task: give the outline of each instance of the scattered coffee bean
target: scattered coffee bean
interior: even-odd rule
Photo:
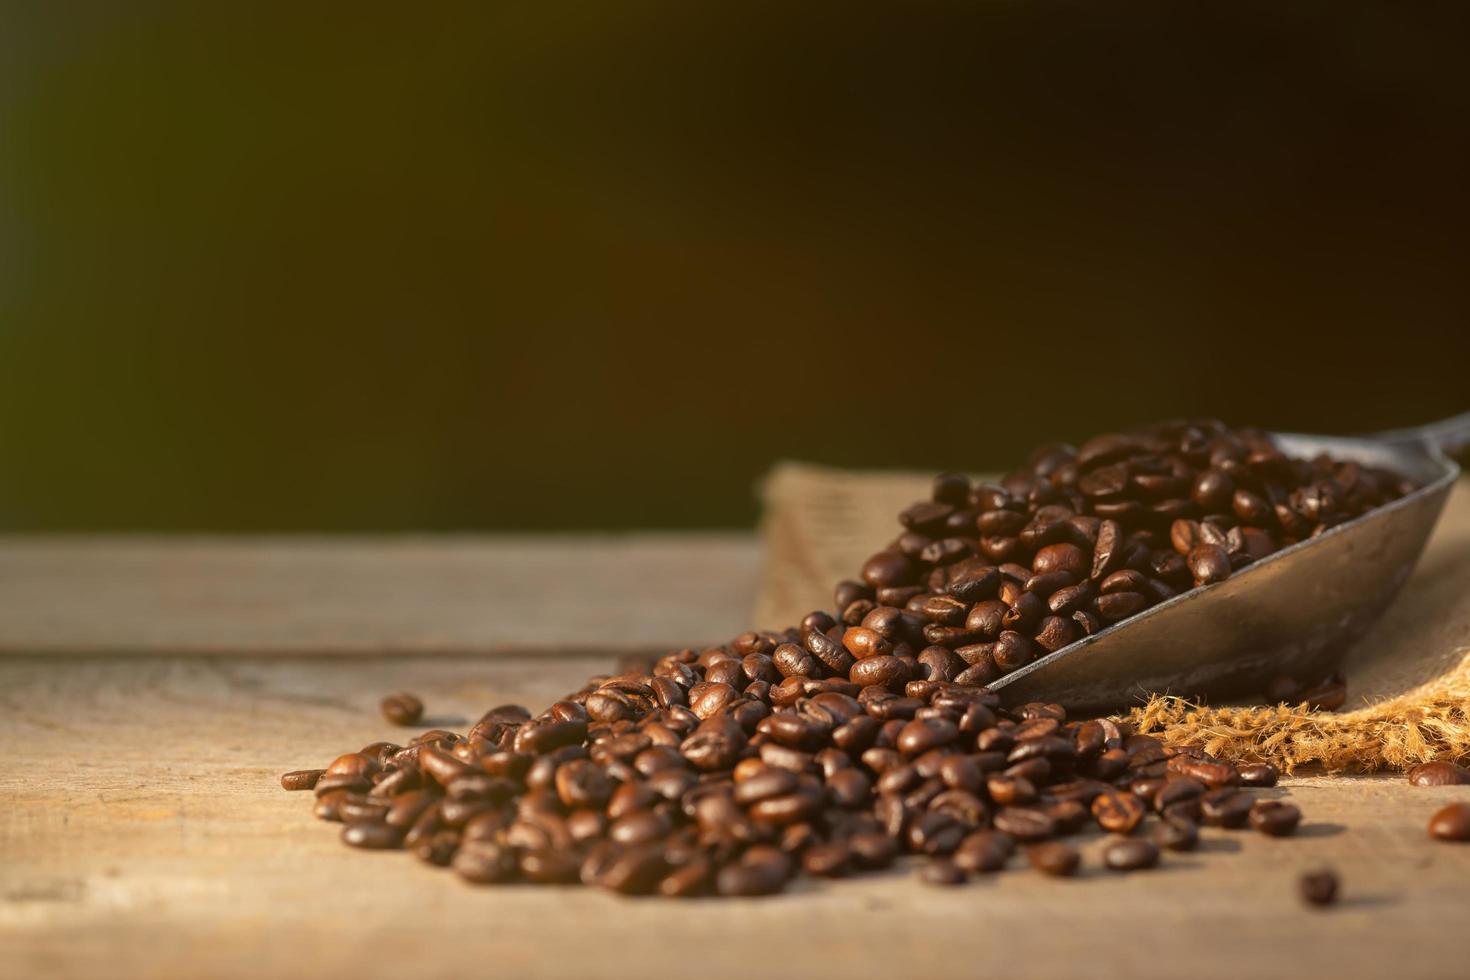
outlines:
[[[1299,892],[1303,901],[1314,906],[1323,907],[1333,904],[1336,900],[1339,889],[1339,881],[1337,876],[1330,868],[1301,874],[1298,883]]]
[[[963,884],[966,879],[966,874],[952,859],[940,857],[935,857],[930,859],[920,868],[920,878],[926,884],[938,886],[953,886]]]
[[[1244,786],[1267,788],[1275,786],[1278,780],[1279,772],[1275,766],[1267,763],[1254,763],[1237,765],[1240,784]]]
[[[287,772],[280,777],[282,788],[289,791],[311,790],[315,787],[322,776],[327,772],[323,769],[309,769]]]
[[[517,860],[512,850],[490,841],[469,842],[459,848],[450,863],[453,870],[467,881],[482,884],[500,883],[512,880],[517,872]]]
[[[395,725],[408,726],[418,723],[423,713],[423,705],[420,699],[411,694],[397,693],[384,698],[380,705],[383,716]]]
[[[1197,827],[1191,822],[1167,819],[1156,825],[1151,832],[1151,840],[1160,847],[1176,851],[1190,851],[1197,847],[1199,839]]]
[[[1244,826],[1249,818],[1254,802],[1252,797],[1232,787],[1227,787],[1210,791],[1203,795],[1199,801],[1203,822],[1210,825],[1228,828],[1238,828]]]
[[[386,824],[373,822],[351,823],[344,827],[342,833],[342,840],[350,846],[367,849],[390,849],[399,847],[402,836],[397,829]]]
[[[1458,842],[1470,841],[1470,803],[1455,803],[1444,807],[1433,815],[1427,828],[1431,836],[1440,840]]]
[[[1111,842],[1104,848],[1103,857],[1105,866],[1112,870],[1121,871],[1132,871],[1155,867],[1159,859],[1159,849],[1153,843],[1137,838],[1127,838]]]
[[[1445,761],[1437,761],[1422,764],[1410,770],[1408,774],[1408,780],[1411,785],[1418,786],[1470,785],[1470,769]]]
[[[1255,829],[1270,836],[1288,836],[1295,832],[1301,818],[1301,811],[1295,806],[1284,802],[1272,800],[1257,800],[1251,807],[1249,814],[1249,823]]]
[[[1129,834],[1138,826],[1147,814],[1147,806],[1138,796],[1132,793],[1109,792],[1101,794],[1094,799],[1092,805],[1092,813],[1098,824],[1105,830],[1121,834]]]
[[[1079,852],[1071,846],[1056,841],[1028,846],[1026,853],[1028,861],[1033,868],[1051,876],[1068,877],[1075,875],[1080,865],[1081,857]]]

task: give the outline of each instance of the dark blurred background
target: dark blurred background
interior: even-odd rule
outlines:
[[[1470,142],[1466,4],[689,3],[624,1],[604,4],[3,4],[0,28],[0,528],[296,530],[723,526],[752,521],[757,477],[779,457],[870,467],[1001,469],[1038,442],[1194,412],[1297,431],[1350,432],[1420,422],[1470,408]]]

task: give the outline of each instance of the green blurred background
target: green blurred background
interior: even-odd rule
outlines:
[[[986,469],[1012,464],[1034,443],[1191,412],[1303,431],[1346,432],[1415,423],[1466,409],[1470,336],[1470,70],[1467,4],[626,3],[427,4],[3,4],[0,30],[0,529],[520,529],[747,525],[755,515],[754,481],[779,457],[865,466]]]

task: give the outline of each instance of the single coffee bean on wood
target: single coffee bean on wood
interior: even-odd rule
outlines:
[[[1429,835],[1443,841],[1461,842],[1470,841],[1470,803],[1455,803],[1442,808],[1433,815],[1428,826]]]
[[[1103,862],[1108,869],[1119,871],[1132,871],[1155,867],[1159,860],[1159,851],[1157,846],[1141,838],[1126,838],[1111,842],[1103,850]]]
[[[1258,800],[1252,805],[1249,815],[1249,823],[1255,829],[1270,836],[1287,836],[1295,832],[1301,818],[1301,812],[1296,806],[1276,800]]]
[[[1437,761],[1419,765],[1408,772],[1408,780],[1411,785],[1421,786],[1470,785],[1470,769],[1445,761]]]
[[[1240,784],[1246,786],[1266,788],[1275,786],[1278,780],[1279,773],[1275,766],[1267,763],[1254,763],[1237,765]]]
[[[382,823],[364,822],[350,824],[344,827],[341,835],[343,842],[351,846],[366,849],[391,849],[399,847],[401,842],[401,834],[398,829]]]
[[[321,769],[310,769],[287,772],[280,777],[282,788],[289,791],[300,791],[313,789],[327,770]]]
[[[1176,851],[1190,851],[1197,847],[1199,839],[1197,827],[1192,823],[1168,818],[1154,827],[1150,835],[1154,843],[1160,847]]]
[[[1303,901],[1314,906],[1323,907],[1333,904],[1337,899],[1339,888],[1338,876],[1331,869],[1323,869],[1302,874],[1298,881],[1298,890]]]
[[[1033,868],[1048,875],[1060,877],[1069,877],[1075,875],[1079,868],[1081,861],[1080,853],[1074,848],[1056,841],[1028,846],[1026,853],[1027,859]]]
[[[409,726],[417,723],[422,716],[424,708],[420,699],[411,694],[397,693],[384,698],[380,705],[382,713],[386,719],[396,725]]]

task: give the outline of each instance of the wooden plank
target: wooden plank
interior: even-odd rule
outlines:
[[[583,889],[472,888],[403,854],[357,853],[339,845],[334,828],[309,818],[310,795],[283,793],[275,780],[284,769],[323,764],[340,750],[403,734],[376,715],[375,700],[386,691],[408,688],[424,696],[435,724],[460,725],[494,703],[517,699],[538,707],[607,665],[607,658],[341,656],[316,658],[0,657],[0,741],[8,750],[0,786],[0,940],[6,977],[396,977],[409,976],[626,977],[873,976],[1058,978],[1245,977],[1440,978],[1465,975],[1462,928],[1470,899],[1470,847],[1435,843],[1423,833],[1428,814],[1449,799],[1470,799],[1470,786],[1419,791],[1391,778],[1299,778],[1279,790],[1307,811],[1300,836],[1279,841],[1248,832],[1211,831],[1201,853],[1167,856],[1164,869],[1126,878],[1093,870],[1075,882],[1057,882],[1017,869],[956,890],[929,890],[898,872],[831,884],[803,883],[795,893],[764,900],[677,903],[622,899]],[[1327,913],[1302,908],[1293,890],[1299,870],[1324,863],[1337,867],[1344,881],[1344,903]]]
[[[724,641],[749,628],[760,558],[759,547],[749,533],[705,533],[673,535],[470,536],[198,538],[132,536],[0,538],[0,652],[261,654],[506,652],[533,649],[659,650]]]

